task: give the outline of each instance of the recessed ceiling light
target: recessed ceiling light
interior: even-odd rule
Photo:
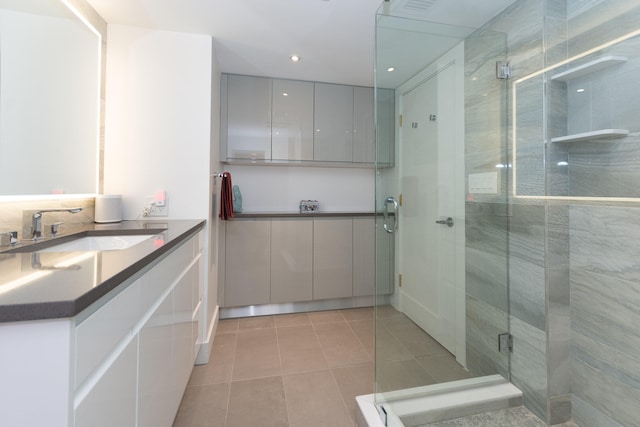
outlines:
[[[394,67],[390,67],[388,68],[387,69],[388,72],[392,72],[396,69]]]
[[[288,95],[288,93],[285,92],[281,94],[284,96],[285,97],[289,96]]]
[[[293,62],[297,62],[300,61],[301,58],[297,55],[296,56],[295,54],[290,56],[290,60]]]
[[[576,92],[581,93],[585,91],[585,90],[584,88],[580,88],[576,90]]]

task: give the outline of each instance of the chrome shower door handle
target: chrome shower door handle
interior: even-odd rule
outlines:
[[[448,217],[444,220],[436,220],[435,222],[438,224],[446,225],[450,228],[454,226],[454,221],[452,217]]]
[[[388,233],[396,233],[398,226],[398,209],[399,203],[392,197],[387,197],[384,204],[384,219],[383,226],[384,230]],[[393,207],[393,226],[389,226],[389,207],[390,203]]]

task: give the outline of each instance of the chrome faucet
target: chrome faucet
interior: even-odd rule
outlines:
[[[44,213],[51,212],[66,212],[74,214],[82,211],[82,208],[76,207],[77,208],[61,209],[40,209],[35,211],[31,216],[31,240],[38,240],[43,238],[42,233],[42,218]]]

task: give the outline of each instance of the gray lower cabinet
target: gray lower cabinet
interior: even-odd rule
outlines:
[[[312,297],[313,239],[313,221],[292,219],[271,219],[271,303],[282,303],[304,301],[310,301]]]
[[[313,300],[349,297],[353,296],[353,262],[352,218],[340,218],[338,219],[319,219],[313,221],[314,227],[313,258],[314,262],[313,275]]]
[[[375,258],[376,254],[375,229],[375,222],[373,218],[353,218],[353,296],[367,296],[375,294]]]
[[[263,304],[268,304],[270,300],[270,220],[235,220],[226,222],[225,289],[225,306],[230,307]]]
[[[373,217],[340,217],[336,218],[291,218],[237,219],[225,222],[226,232],[224,300],[222,307],[239,307],[251,305],[287,303],[374,295],[376,277],[375,222]]]

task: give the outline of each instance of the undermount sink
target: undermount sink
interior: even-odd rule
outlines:
[[[88,251],[110,251],[128,249],[144,241],[153,237],[153,235],[111,235],[107,236],[88,236],[69,241],[37,250],[40,252],[65,252]]]

